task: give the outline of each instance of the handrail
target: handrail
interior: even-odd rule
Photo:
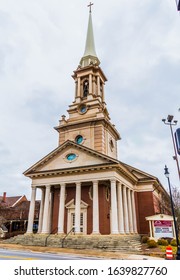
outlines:
[[[68,235],[73,231],[74,227],[71,228],[71,229],[65,236],[62,240],[61,244],[63,249],[64,246],[64,242]],[[75,230],[74,233],[75,235]]]
[[[48,235],[45,240],[44,246],[46,247],[47,245],[47,240],[52,233],[53,235],[53,232],[57,229],[59,228],[57,227],[53,229]]]

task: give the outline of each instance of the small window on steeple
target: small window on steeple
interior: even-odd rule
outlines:
[[[89,93],[89,84],[88,80],[85,80],[83,84],[83,97],[87,97],[87,96]]]

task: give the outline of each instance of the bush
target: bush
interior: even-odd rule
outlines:
[[[173,238],[169,237],[164,237],[161,239],[164,239],[168,241],[168,244],[170,244]]]
[[[158,245],[167,246],[168,246],[169,242],[168,244],[168,240],[166,240],[162,238],[163,239],[158,239],[158,243],[157,241]]]
[[[177,243],[175,239],[172,239],[170,245],[173,246],[177,246]]]
[[[147,243],[149,239],[149,237],[147,236],[143,236],[141,240],[142,243]]]
[[[148,248],[156,248],[158,245],[156,241],[154,240],[148,240],[147,245],[148,243]]]

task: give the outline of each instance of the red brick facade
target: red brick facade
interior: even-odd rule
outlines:
[[[107,191],[108,187],[102,184],[103,185],[99,185],[99,219],[100,223],[99,225],[101,234],[110,234],[110,192]],[[93,229],[92,221],[93,211],[93,202],[90,193],[92,186],[89,184],[90,185],[82,186],[81,195],[81,200],[84,202],[88,205],[87,210],[87,234],[91,234]],[[53,194],[52,218],[52,232],[55,233],[57,232],[58,224],[59,201],[59,196],[60,194],[59,189],[54,189]],[[76,189],[75,186],[71,186],[73,187],[67,187],[66,190],[66,196],[65,205],[73,199],[75,200]],[[64,232],[67,233],[67,228],[68,210],[69,209],[65,208],[65,213]]]

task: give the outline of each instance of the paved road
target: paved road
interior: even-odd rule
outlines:
[[[72,260],[95,259],[100,259],[98,258],[92,257],[79,256],[68,254],[62,254],[64,253],[59,254],[45,253],[32,252],[26,251],[14,250],[4,249],[0,248],[0,260]]]

